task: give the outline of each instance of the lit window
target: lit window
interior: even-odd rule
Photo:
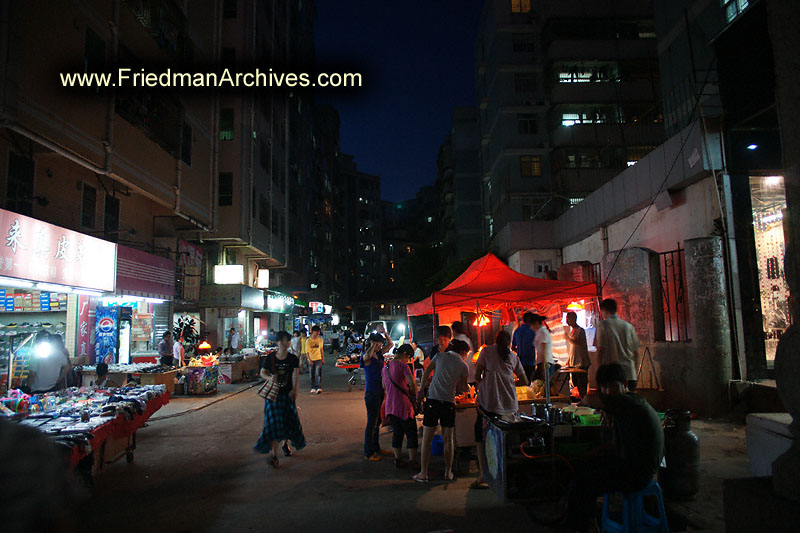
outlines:
[[[520,175],[523,177],[538,177],[542,175],[541,162],[541,156],[520,156]]]
[[[531,0],[511,0],[511,7],[513,13],[529,13],[531,10]]]
[[[749,0],[722,0],[722,2],[726,17],[726,21],[730,23],[739,15],[749,6]]]
[[[220,124],[219,137],[221,141],[229,141],[234,139],[234,109],[222,109],[220,112]]]
[[[570,208],[574,207],[583,201],[584,197],[573,197],[569,199],[570,204]]]
[[[427,217],[427,221],[428,223],[432,223],[433,221],[433,217],[429,217],[431,216]]]
[[[637,161],[634,161],[630,160],[632,161],[627,161],[627,166],[630,167],[635,165]]]

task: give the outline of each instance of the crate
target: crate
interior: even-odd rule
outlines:
[[[170,392],[173,388],[176,371],[174,370],[162,373],[150,373],[134,374],[139,377],[141,385],[165,385]]]

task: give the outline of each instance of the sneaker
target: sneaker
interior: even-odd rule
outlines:
[[[314,394],[316,393],[316,389],[312,388],[310,391],[310,394]]]
[[[391,450],[387,450],[383,449],[378,452],[382,455],[393,455],[393,451]]]
[[[317,389],[316,392],[316,394],[321,394],[322,390],[323,389]]]
[[[376,453],[370,456],[365,456],[365,459],[369,461],[382,461],[383,457],[380,454]]]

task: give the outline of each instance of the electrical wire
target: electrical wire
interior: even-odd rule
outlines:
[[[528,455],[525,451],[526,442],[523,442],[520,447],[520,451],[524,457],[531,460],[540,459],[551,459],[555,458],[559,459],[565,463],[570,470],[573,475],[576,473],[570,462],[563,456],[559,454],[530,455]]]
[[[706,71],[706,76],[700,89],[695,96],[695,101],[689,118],[692,122],[684,138],[682,139],[681,144],[665,176],[647,208],[639,221],[621,248],[617,252],[616,256],[601,286],[600,290],[601,294],[615,268],[623,250],[625,250],[655,203],[658,196],[664,189],[675,166],[680,158],[693,130],[698,124],[700,120],[695,120],[695,115],[700,108],[700,103],[701,97],[709,80],[709,75],[714,61],[712,61]]]

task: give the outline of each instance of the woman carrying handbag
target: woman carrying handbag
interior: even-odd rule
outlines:
[[[279,331],[276,336],[278,351],[264,358],[260,374],[266,381],[259,391],[259,396],[265,397],[264,414],[264,428],[254,448],[258,453],[271,454],[267,461],[275,468],[280,464],[277,457],[279,441],[283,441],[283,454],[288,457],[294,454],[289,447],[290,441],[296,451],[305,447],[306,442],[295,404],[299,379],[299,360],[297,356],[289,352],[291,336],[287,331]]]
[[[393,427],[392,440],[392,447],[395,465],[399,468],[405,467],[406,463],[401,458],[402,445],[404,435],[406,435],[409,458],[409,465],[413,468],[419,468],[420,466],[417,460],[418,438],[414,401],[417,393],[415,381],[410,369],[409,361],[413,351],[412,346],[404,344],[397,349],[393,360],[386,365],[383,370],[383,380],[386,393],[385,405],[386,414]]]

